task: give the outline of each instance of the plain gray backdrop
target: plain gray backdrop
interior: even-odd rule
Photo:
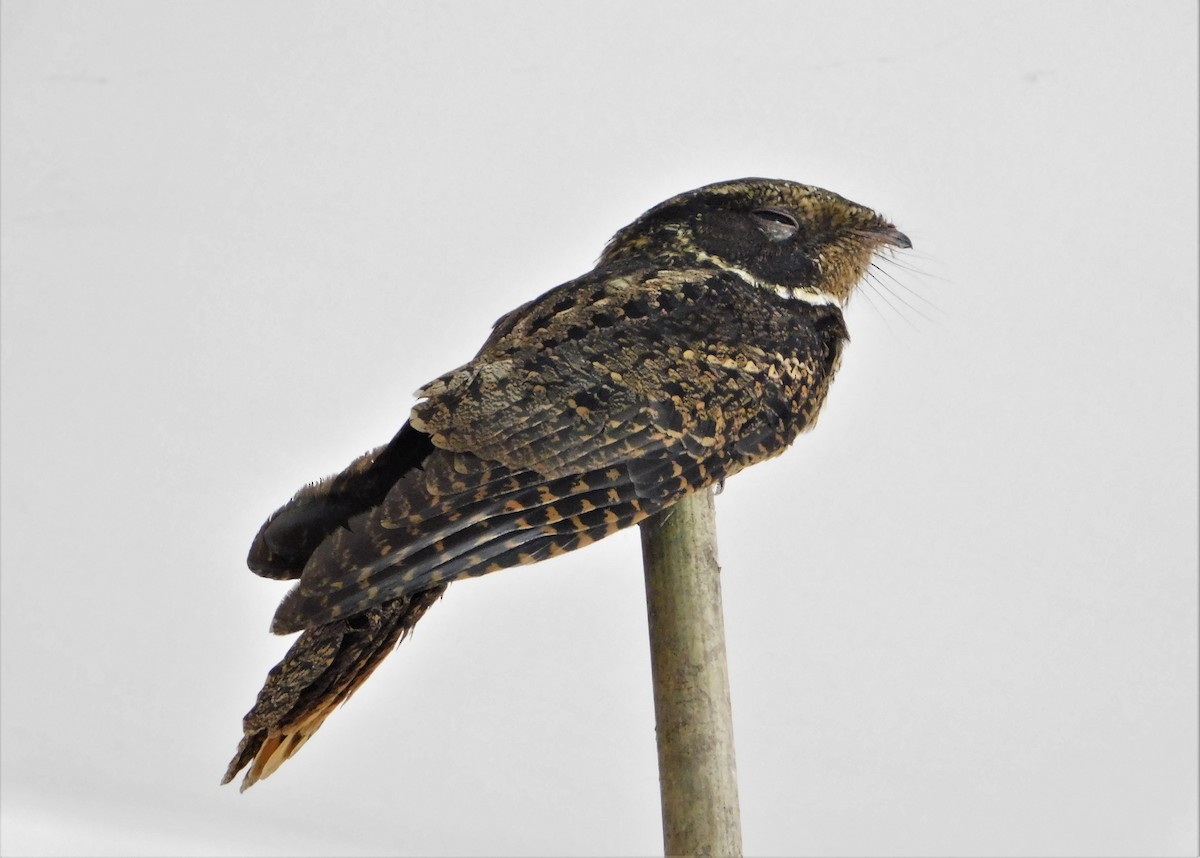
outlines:
[[[470,358],[501,313],[590,267],[610,234],[664,197],[713,181],[758,174],[819,184],[888,214],[916,243],[848,308],[852,340],[819,426],[783,458],[732,479],[717,502],[746,853],[757,855],[1191,855],[1197,851],[1197,9],[1193,2],[550,3],[4,2],[2,8],[3,555],[2,852],[6,855],[651,854],[662,848],[639,540],[630,532],[559,560],[456,585],[367,684],[280,773],[245,794],[217,785],[263,676],[289,644],[266,631],[283,586],[246,572],[243,556],[261,520],[295,490],[392,436],[421,384]]]

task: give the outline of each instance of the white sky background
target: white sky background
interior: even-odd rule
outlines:
[[[816,183],[887,213],[917,245],[890,271],[916,292],[868,290],[848,310],[853,340],[819,426],[783,458],[733,479],[717,502],[745,845],[753,855],[1186,855],[1197,851],[1197,12],[1194,2],[587,4],[4,3],[2,9],[3,550],[2,852],[6,855],[649,854],[662,849],[639,541],[633,532],[561,559],[456,585],[355,698],[277,775],[244,794],[217,785],[263,676],[289,644],[265,631],[285,586],[250,575],[243,558],[258,524],[296,489],[392,437],[420,384],[470,358],[501,313],[590,267],[611,233],[666,196],[714,181],[758,174]]]

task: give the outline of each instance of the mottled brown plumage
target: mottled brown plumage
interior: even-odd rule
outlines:
[[[841,309],[879,249],[910,246],[907,238],[879,215],[827,191],[790,182],[748,179],[705,187],[665,201],[616,234],[594,270],[504,315],[474,360],[422,387],[409,421],[389,444],[360,458],[340,475],[305,489],[266,521],[250,550],[250,567],[266,577],[301,580],[280,605],[272,627],[276,633],[305,632],[269,677],[244,725],[245,736],[224,780],[250,765],[243,789],[271,772],[313,733],[335,705],[346,699],[452,581],[542,559],[590,544],[784,449],[816,419],[847,339]]]

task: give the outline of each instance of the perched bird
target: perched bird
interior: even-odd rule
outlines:
[[[305,487],[266,521],[253,542],[247,563],[259,576],[300,580],[279,606],[271,631],[302,634],[268,678],[244,724],[244,736],[223,783],[249,765],[242,790],[270,774],[314,733],[336,705],[347,699],[453,581],[555,556],[601,539],[783,450],[816,420],[847,338],[842,309],[879,251],[912,246],[886,218],[826,190],[787,181],[750,178],[701,187],[655,206],[612,238],[594,269],[503,315],[475,359],[421,387],[409,419],[389,443],[364,455],[336,476]]]

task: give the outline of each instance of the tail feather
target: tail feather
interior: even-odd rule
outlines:
[[[345,702],[414,626],[431,604],[443,595],[444,587],[435,587],[408,598],[390,601],[354,616],[305,631],[270,673],[252,709],[243,720],[243,737],[221,783],[230,783],[242,769],[249,767],[241,786],[242,792],[274,771],[304,744],[338,705]]]
[[[243,790],[271,774],[309,739],[336,707],[350,697],[452,581],[536,561],[588,545],[670,505],[691,490],[721,478],[695,457],[666,449],[663,434],[631,421],[622,437],[590,445],[587,450],[557,450],[536,469],[489,461],[470,454],[433,447],[427,436],[407,425],[389,446],[360,457],[346,472],[302,491],[264,524],[251,551],[251,568],[270,577],[302,579],[280,604],[272,629],[278,633],[303,632],[280,663],[271,670],[253,708],[243,720],[243,737],[224,777],[226,784],[244,769]]]

